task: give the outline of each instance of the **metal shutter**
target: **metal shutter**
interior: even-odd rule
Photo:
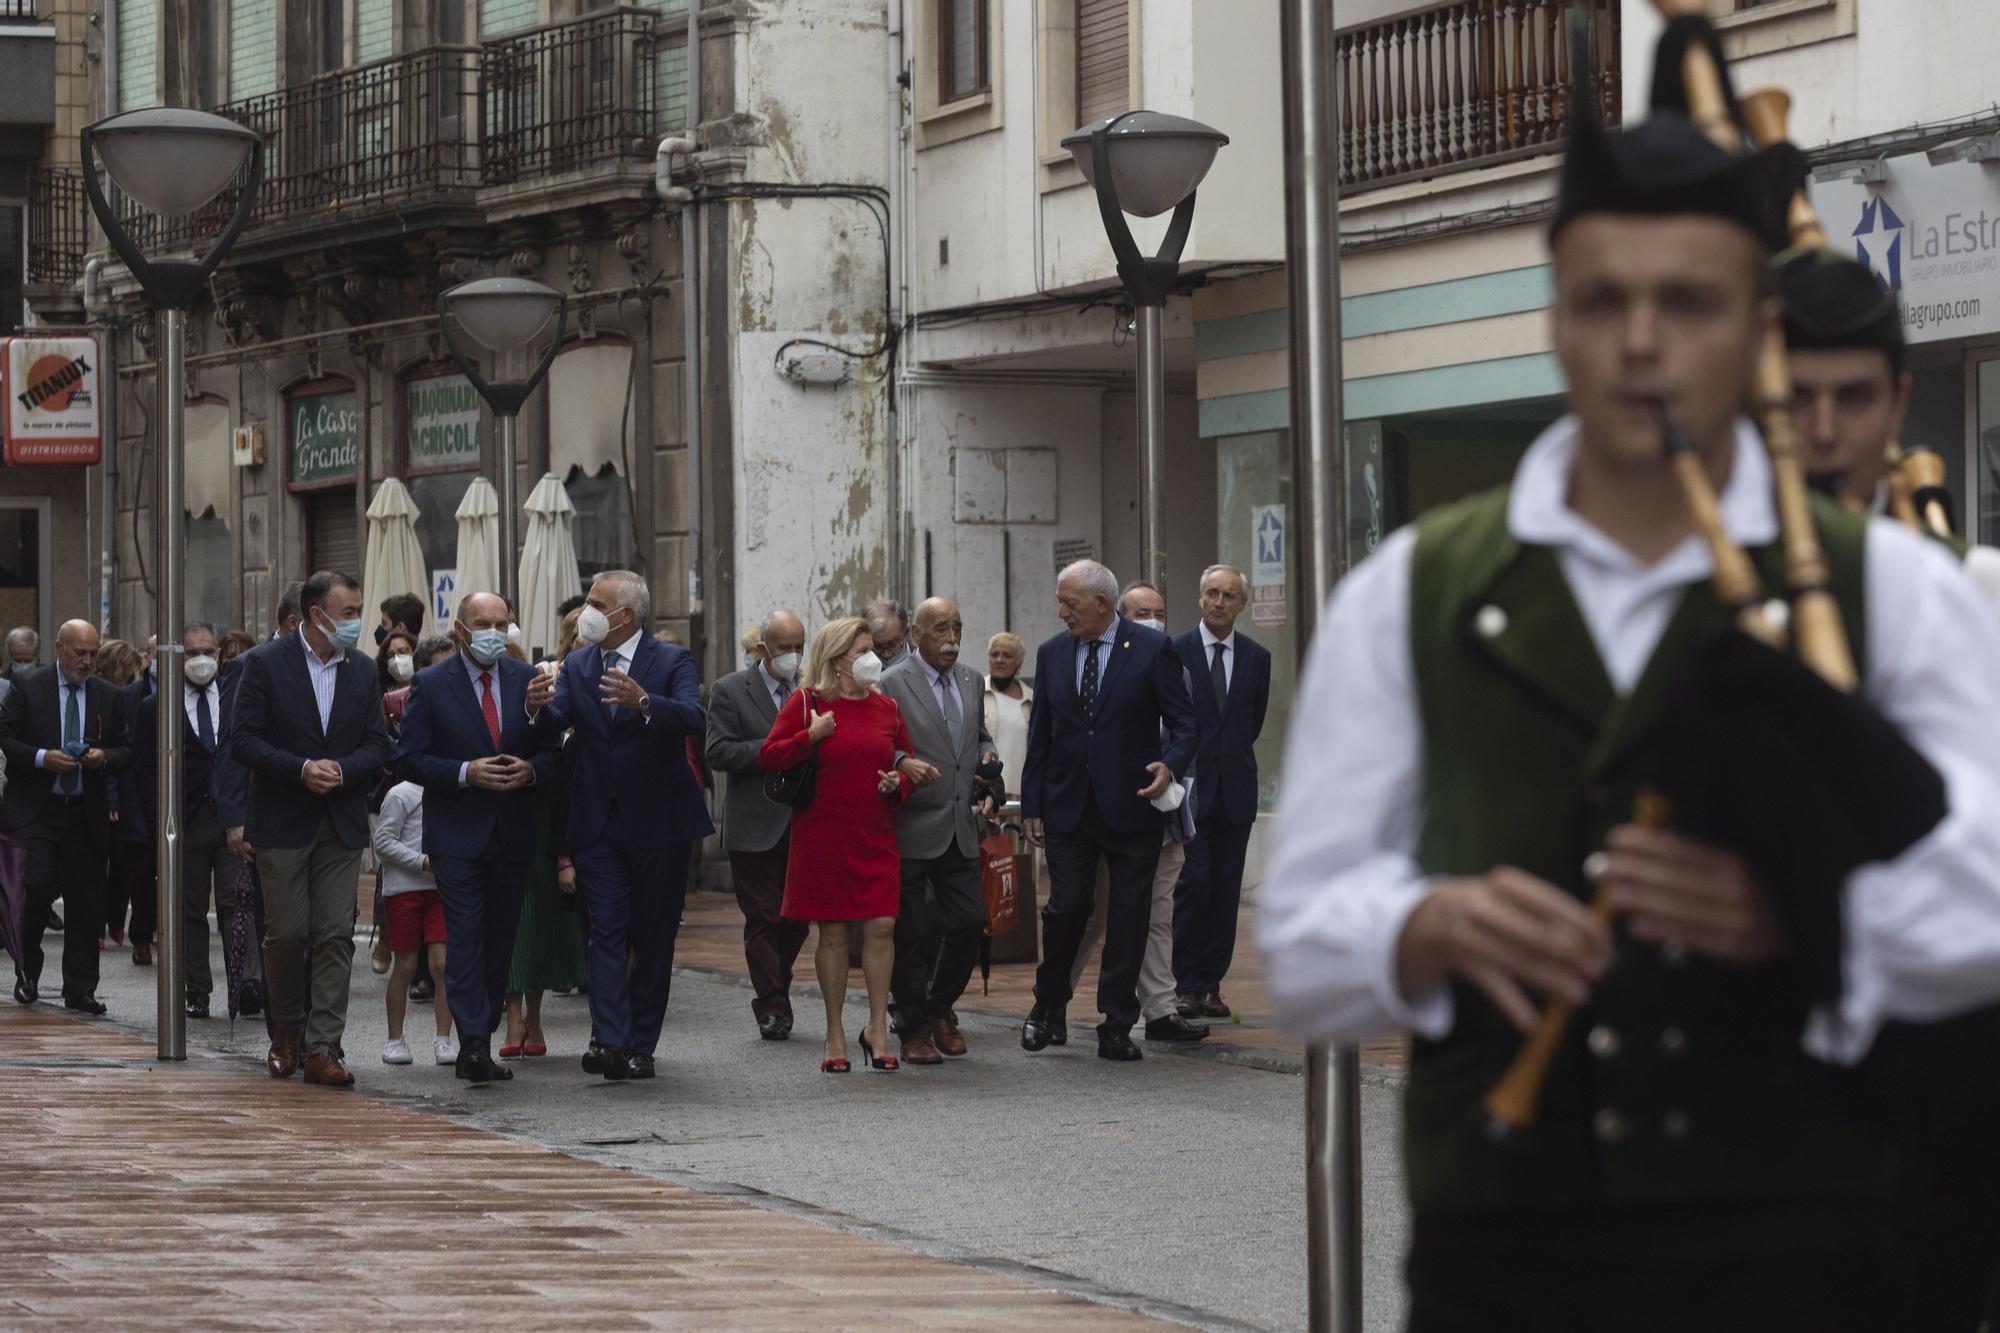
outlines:
[[[391,55],[393,44],[392,21],[392,0],[356,0],[355,9],[356,49],[356,64],[363,64]]]
[[[117,50],[118,106],[120,111],[152,107],[157,100],[157,0],[139,0],[132,4],[120,7],[118,13]]]
[[[309,541],[310,547],[306,573],[329,570],[346,574],[356,579],[362,577],[361,560],[354,492],[350,486],[312,492],[306,502]]]
[[[1078,0],[1077,121],[1081,127],[1120,114],[1129,109],[1129,0]]]
[[[479,36],[481,40],[535,26],[539,18],[537,0],[479,0]]]

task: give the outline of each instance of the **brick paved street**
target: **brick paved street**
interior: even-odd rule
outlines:
[[[237,1064],[200,1057],[179,1068],[153,1065],[150,1046],[109,1025],[8,1004],[0,1016],[0,1327],[227,1328],[472,1325],[529,1328],[1004,1328],[1137,1327],[1151,1320],[980,1268],[924,1257],[881,1241],[544,1149],[531,1143],[363,1098],[273,1081]]]

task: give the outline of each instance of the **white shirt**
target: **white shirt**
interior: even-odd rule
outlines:
[[[1235,635],[1233,628],[1227,637],[1218,639],[1203,621],[1199,626],[1201,638],[1203,659],[1198,671],[1206,678],[1212,678],[1212,665],[1215,646],[1219,643],[1222,647],[1225,694],[1233,685],[1233,671],[1236,652]]]
[[[324,661],[320,659],[310,640],[306,638],[302,629],[298,632],[315,698],[323,735],[330,727],[330,716],[337,685],[338,669],[346,655],[346,650],[336,646],[331,656]]]
[[[198,737],[200,730],[197,700],[204,695],[208,697],[210,730],[212,738],[218,736],[220,723],[219,690],[219,681],[213,680],[206,686],[197,686],[184,680],[184,710],[190,727]]]
[[[1405,527],[1344,581],[1331,598],[1302,679],[1287,745],[1283,810],[1270,871],[1259,891],[1258,929],[1276,1016],[1287,1028],[1311,1040],[1354,1040],[1402,1026],[1437,1039],[1453,1026],[1451,994],[1444,984],[1406,1001],[1396,984],[1395,951],[1404,923],[1430,886],[1413,858],[1422,818],[1422,738],[1407,624],[1415,530]],[[1864,567],[1868,610],[1864,695],[1937,767],[1947,786],[1947,817],[1893,863],[1862,867],[1845,886],[1846,986],[1838,1013],[1815,1011],[1804,1037],[1807,1052],[1849,1064],[1862,1058],[1883,1021],[1939,1019],[2000,997],[2000,672],[2000,626],[1946,550],[1893,522],[1876,518],[1869,528]],[[1603,662],[1620,693],[1630,690],[1656,646],[1685,587],[1710,577],[1708,553],[1695,536],[1648,569],[1568,509],[1565,498],[1576,445],[1574,419],[1567,417],[1544,432],[1520,463],[1508,514],[1509,528],[1520,540],[1552,546]],[[1776,533],[1768,461],[1751,427],[1741,423],[1732,473],[1719,501],[1726,527],[1743,544],[1767,543]]]

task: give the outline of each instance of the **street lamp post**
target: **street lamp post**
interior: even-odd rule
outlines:
[[[1162,312],[1175,284],[1194,209],[1196,189],[1229,137],[1194,120],[1142,110],[1128,112],[1076,131],[1061,141],[1095,192],[1120,277],[1135,307],[1137,330],[1137,420],[1140,444],[1141,541],[1143,577],[1165,592],[1162,551],[1164,519],[1165,383]],[[1123,214],[1151,218],[1172,209],[1173,216],[1158,253],[1149,258],[1139,250]]]
[[[548,372],[562,341],[566,319],[566,296],[538,282],[517,278],[489,278],[464,283],[440,294],[439,315],[444,342],[464,374],[497,417],[499,439],[500,593],[518,611],[518,562],[517,539],[519,508],[516,496],[516,426],[519,411]],[[481,375],[474,360],[451,337],[453,317],[473,339],[498,355],[526,349],[553,317],[555,334],[526,380],[490,382]]]
[[[158,312],[161,354],[156,374],[157,443],[154,506],[156,557],[158,815],[155,833],[159,947],[157,963],[157,1055],[164,1060],[186,1059],[185,966],[182,935],[183,883],[181,819],[183,654],[180,623],[184,615],[184,423],[186,312],[205,295],[208,280],[249,219],[262,169],[262,139],[253,129],[219,116],[181,108],[155,108],[108,117],[82,129],[80,154],[85,191],[102,230]],[[217,196],[242,171],[245,179],[235,212],[204,256],[198,259],[147,259],[122,224],[97,179],[96,154],[118,189],[156,217],[185,217]]]

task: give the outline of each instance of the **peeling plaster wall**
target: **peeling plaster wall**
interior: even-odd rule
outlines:
[[[838,197],[731,202],[726,280],[730,337],[737,566],[734,608],[719,607],[715,634],[729,636],[776,604],[795,608],[812,627],[891,591],[888,543],[897,519],[890,490],[891,427],[887,386],[881,361],[856,361],[854,376],[840,386],[798,384],[779,378],[773,356],[792,338],[819,339],[857,352],[878,346],[886,324],[883,233],[864,203]],[[894,79],[882,0],[788,0],[761,7],[745,28],[736,68],[734,131],[748,154],[742,178],[755,183],[887,185],[887,93]]]

